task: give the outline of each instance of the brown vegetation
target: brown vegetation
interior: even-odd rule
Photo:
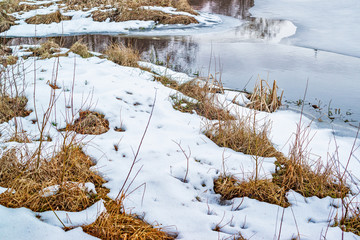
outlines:
[[[151,225],[146,223],[135,215],[125,214],[121,202],[113,201],[111,200],[106,203],[106,207],[107,211],[101,214],[94,223],[83,227],[84,232],[101,239],[113,240],[124,239],[142,239],[171,240],[175,238],[162,231],[163,229],[159,228],[155,228]]]
[[[86,134],[99,135],[104,133],[108,131],[109,129],[109,123],[107,119],[106,120],[104,115],[97,112],[87,110],[85,111],[80,111],[79,114],[79,118],[75,120],[73,124],[66,127],[66,130],[72,130],[80,134]]]
[[[83,41],[80,40],[78,41],[71,46],[70,51],[71,51],[79,55],[84,58],[88,58],[92,56],[92,55],[93,54],[89,53],[87,45],[81,42]]]
[[[227,200],[231,199],[235,197],[247,197],[255,199],[284,207],[291,205],[287,201],[285,194],[285,189],[275,184],[270,180],[257,180],[241,181],[237,179],[233,176],[221,176],[214,181],[214,189],[215,193],[221,194],[221,198]]]
[[[27,98],[22,96],[23,97],[18,97],[12,98],[6,95],[2,95],[4,96],[0,96],[0,123],[6,122],[13,118],[17,116],[23,117],[28,116],[31,112],[32,111],[26,110]]]
[[[142,9],[144,8],[138,8],[132,10],[120,11],[119,9],[115,10],[105,11],[98,10],[93,12],[92,15],[93,20],[96,21],[102,22],[108,19],[111,21],[119,22],[132,20],[153,21],[158,24],[183,24],[187,25],[193,23],[199,23],[194,17],[183,15],[178,15],[168,14],[161,11]]]
[[[61,55],[59,53],[60,51],[60,46],[52,40],[48,40],[40,45],[40,47],[31,48],[27,51],[32,52],[34,53],[29,56],[41,57],[39,58],[43,59],[49,58],[53,57],[57,57]]]
[[[282,92],[280,97],[277,96],[277,91],[278,87],[275,80],[274,79],[273,85],[274,86],[270,87],[267,81],[260,79],[258,83],[256,83],[253,92],[249,97],[250,103],[246,104],[248,108],[255,109],[260,111],[273,112],[277,110],[281,105],[282,98],[283,94],[283,92]]]
[[[49,24],[54,22],[58,23],[65,20],[70,20],[73,18],[70,16],[66,16],[62,15],[60,11],[58,10],[55,12],[43,15],[37,15],[29,18],[25,20],[26,23],[31,24]]]
[[[9,189],[0,195],[0,204],[12,208],[26,207],[34,211],[40,212],[50,210],[80,211],[88,207],[100,199],[99,196],[106,194],[108,191],[100,186],[106,182],[88,168],[95,164],[82,152],[80,147],[76,146],[71,146],[65,148],[49,160],[43,159],[37,168],[35,161],[31,157],[22,155],[20,150],[12,149],[7,150],[0,159],[0,185]],[[84,185],[87,181],[94,184],[96,188],[97,194],[85,191]],[[52,186],[58,186],[58,190],[51,193],[45,189]]]
[[[11,26],[15,25],[15,21],[16,19],[12,16],[7,14],[6,12],[0,11],[0,32],[3,32],[9,30]]]
[[[140,59],[139,52],[129,47],[125,47],[124,45],[112,44],[106,49],[105,53],[110,61],[112,61],[120,65],[133,67],[137,67],[139,63],[137,63]]]

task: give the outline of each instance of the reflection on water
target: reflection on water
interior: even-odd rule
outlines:
[[[189,0],[189,2],[192,6],[194,9],[202,11],[210,12],[223,15],[230,16],[236,18],[246,19],[246,18],[250,17],[249,9],[254,6],[254,0],[220,0],[222,1],[216,0]]]

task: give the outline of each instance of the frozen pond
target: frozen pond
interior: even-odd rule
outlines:
[[[87,42],[93,51],[101,51],[112,42],[122,42],[126,44],[130,44],[139,50],[144,58],[160,64],[166,65],[173,69],[193,74],[201,73],[205,76],[208,72],[209,64],[211,58],[212,73],[221,70],[223,83],[228,88],[252,90],[254,83],[259,76],[264,79],[277,80],[278,84],[284,91],[285,98],[290,108],[297,108],[296,102],[303,98],[307,80],[309,82],[306,100],[308,113],[319,119],[329,122],[329,117],[335,118],[335,122],[347,121],[352,125],[357,126],[360,119],[360,109],[357,105],[360,101],[360,46],[357,41],[360,32],[358,24],[354,24],[359,17],[354,15],[360,11],[359,3],[355,1],[345,1],[342,5],[329,0],[323,7],[331,12],[318,16],[314,13],[323,12],[320,5],[325,1],[298,1],[290,3],[283,1],[275,3],[265,0],[257,0],[254,8],[254,1],[244,0],[211,1],[207,0],[194,0],[190,1],[194,9],[229,16],[233,18],[224,18],[224,24],[231,24],[221,30],[185,33],[177,32],[175,36],[168,36],[161,34],[154,36],[145,36],[149,34],[130,36],[91,35],[63,37],[58,39],[66,48],[80,38]],[[30,38],[18,38],[9,40],[9,44],[30,43],[37,43],[38,39]],[[313,109],[311,105],[315,105],[320,109]],[[337,19],[331,21],[331,16]]]

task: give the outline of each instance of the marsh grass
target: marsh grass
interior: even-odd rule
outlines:
[[[31,111],[26,109],[27,101],[28,101],[26,97],[22,96],[12,97],[7,96],[9,95],[1,95],[0,93],[0,123],[6,122],[17,116],[22,117],[28,116],[31,112]]]
[[[2,9],[6,11],[8,13],[20,12],[24,12],[32,10],[37,9],[42,6],[50,6],[52,3],[41,4],[39,5],[28,4],[25,2],[21,0],[4,0],[0,2],[0,9]],[[19,3],[22,2],[22,4]]]
[[[74,52],[74,53],[79,55],[83,58],[88,58],[93,56],[89,51],[87,45],[82,42],[82,40],[80,40],[76,42],[71,46],[70,51]]]
[[[140,59],[140,57],[139,52],[129,47],[123,46],[125,45],[112,44],[106,49],[105,53],[107,56],[108,60],[112,61],[120,65],[132,67],[138,67],[138,63],[137,63]]]
[[[112,22],[119,22],[132,20],[153,21],[158,24],[182,24],[187,25],[193,23],[199,23],[194,17],[183,15],[176,15],[165,13],[161,11],[151,10],[141,8],[131,9],[133,10],[122,11],[118,9],[116,10],[103,11],[97,10],[92,13],[92,17],[94,21],[102,22],[108,19]]]
[[[60,129],[62,130],[71,131],[75,131],[76,133],[90,135],[98,135],[102,134],[106,132],[110,129],[109,126],[109,121],[107,120],[103,114],[96,112],[87,110],[85,111],[80,111],[79,114],[79,118],[76,119],[73,124],[68,125],[65,129]]]
[[[107,211],[101,214],[94,223],[83,227],[84,232],[101,239],[113,240],[124,239],[142,239],[171,240],[176,238],[164,232],[165,229],[154,227],[140,219],[138,216],[130,214],[126,214],[121,201],[121,202],[110,200],[105,204]]]
[[[178,11],[182,11],[190,13],[194,15],[198,15],[198,13],[192,9],[190,5],[187,0],[130,0],[126,1],[114,0],[108,0],[104,1],[100,0],[64,0],[61,2],[66,4],[65,9],[72,10],[77,10],[90,9],[96,7],[101,10],[108,9],[108,6],[112,6],[110,7],[119,9],[123,13],[131,9],[137,9],[143,6],[153,6],[172,7],[176,8]]]
[[[220,194],[223,200],[228,200],[232,199],[236,197],[247,197],[261,201],[266,202],[284,207],[288,207],[290,205],[287,200],[285,196],[285,189],[275,184],[270,180],[265,179],[261,180],[253,180],[242,181],[232,176],[223,175],[214,181],[214,192]]]
[[[67,20],[71,20],[73,18],[70,16],[66,16],[62,15],[60,11],[58,10],[55,12],[43,15],[37,15],[29,18],[25,20],[26,23],[31,24],[49,24],[54,22],[57,23]]]
[[[11,26],[15,25],[15,22],[16,18],[12,16],[7,14],[7,13],[0,10],[0,32],[3,32],[9,30]],[[0,6],[1,8],[1,3]]]
[[[224,121],[219,121],[215,123],[209,122],[205,122],[204,127],[204,132],[206,136],[214,142],[221,147],[231,148],[236,151],[251,155],[254,155],[262,157],[273,157],[276,155],[277,151],[269,139],[268,136],[270,129],[270,122],[265,121],[262,125],[258,124],[256,117],[256,113],[252,112],[247,116],[238,116],[236,120]]]
[[[243,122],[233,122],[220,123],[217,125],[207,125],[207,130],[205,133],[208,137],[220,146],[225,147],[251,155],[264,157],[274,157],[277,159],[274,165],[276,165],[272,180],[260,180],[256,177],[246,181],[241,181],[231,176],[230,177],[222,176],[214,181],[215,191],[221,194],[223,198],[228,199],[235,197],[242,197],[246,196],[285,207],[288,205],[285,195],[287,191],[293,190],[306,197],[316,196],[322,198],[329,196],[333,198],[344,198],[349,192],[349,188],[343,183],[338,181],[336,173],[332,165],[328,164],[324,165],[321,160],[312,162],[306,149],[309,143],[309,129],[298,126],[294,141],[290,149],[289,157],[286,157],[275,149],[267,137],[267,125],[255,131],[254,125],[250,128],[251,124],[247,121]]]
[[[283,93],[283,90],[280,96],[277,95],[278,87],[276,82],[275,79],[271,88],[269,84],[266,80],[263,80],[259,78],[258,82],[256,83],[254,88],[253,93],[250,94],[249,98],[250,102],[247,105],[248,108],[255,109],[260,111],[273,112],[277,110],[281,105]]]
[[[29,56],[35,57],[39,57],[40,59],[44,59],[53,57],[57,57],[61,55],[59,54],[60,50],[60,46],[52,40],[48,40],[40,45],[40,47],[29,48],[28,51],[33,53]]]
[[[83,210],[90,206],[100,199],[100,198],[109,191],[100,186],[106,182],[92,171],[90,169],[94,164],[89,157],[85,155],[79,146],[69,146],[64,148],[50,159],[42,159],[38,168],[32,155],[23,155],[21,151],[15,148],[7,150],[0,159],[0,185],[9,189],[0,195],[0,204],[5,206],[14,208],[25,207],[38,212],[50,210],[79,211]],[[83,185],[88,182],[94,183],[98,194],[87,192]],[[47,195],[45,189],[54,186],[58,186],[57,191]]]

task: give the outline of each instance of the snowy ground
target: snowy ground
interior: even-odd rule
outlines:
[[[61,135],[53,125],[59,128],[64,127],[64,114],[66,110],[66,100],[70,96],[75,65],[74,107],[77,111],[82,105],[86,96],[91,93],[91,100],[84,104],[104,114],[110,123],[110,131],[98,136],[87,136],[83,141],[88,143],[85,147],[85,152],[96,160],[98,171],[109,181],[104,185],[110,189],[109,197],[115,198],[124,182],[149,117],[156,96],[154,112],[131,178],[140,170],[129,190],[130,194],[124,203],[127,210],[142,216],[150,223],[157,223],[179,233],[178,239],[222,239],[240,233],[248,239],[271,239],[279,234],[282,221],[281,239],[290,239],[299,235],[303,239],[341,239],[342,231],[337,227],[330,227],[337,212],[341,216],[341,208],[333,207],[339,204],[339,200],[328,198],[320,199],[316,197],[305,198],[294,192],[289,192],[288,196],[291,206],[285,209],[278,206],[247,198],[222,202],[219,195],[213,192],[213,180],[225,171],[239,177],[254,172],[254,157],[216,146],[200,131],[205,120],[195,114],[185,114],[173,109],[169,96],[176,92],[154,81],[151,73],[135,68],[123,67],[106,60],[95,57],[83,59],[72,53],[68,57],[60,57],[58,65],[55,58],[36,61],[36,76],[33,72],[34,62],[32,57],[23,63],[27,73],[25,94],[29,100],[28,107],[34,106],[33,96],[34,78],[36,82],[35,101],[39,114],[46,109],[51,88],[46,81],[54,79],[54,66],[58,66],[57,84],[62,87],[57,91],[58,99],[53,117],[47,130],[53,141],[48,143],[45,148],[51,151],[52,147],[61,140]],[[0,236],[5,239],[93,239],[79,228],[66,232],[62,231],[53,213],[41,213],[43,221],[36,218],[36,213],[26,209],[11,209],[0,206]],[[321,156],[324,162],[328,159],[327,153],[333,153],[338,145],[340,163],[345,165],[355,138],[350,137],[336,137],[336,147],[332,130],[312,127],[311,131],[315,136],[310,145],[314,158]],[[290,111],[279,111],[271,114],[257,113],[258,118],[272,120],[271,140],[277,148],[287,154],[290,140],[301,115]],[[71,226],[68,217],[74,225],[95,221],[93,216],[101,210],[102,202],[81,213],[59,213],[60,218]],[[23,127],[33,139],[37,138],[37,127],[31,121],[35,117],[34,112],[27,117],[20,119]],[[17,143],[4,143],[10,136],[14,121],[1,124],[2,134],[0,141],[2,149]],[[358,149],[350,162],[349,168],[353,175],[355,183],[359,183],[360,175],[359,161],[360,153]],[[218,98],[228,103],[233,112],[245,114],[251,110],[230,103],[235,94],[229,93]],[[273,158],[263,159],[261,176],[269,178],[275,167]],[[188,180],[185,184],[182,180],[185,175],[187,162],[178,144],[190,155]],[[189,77],[166,70],[166,74],[179,81],[189,81]],[[164,68],[145,63],[141,63],[157,72],[165,72]],[[344,233],[344,239],[360,239],[360,237],[350,233]],[[113,128],[122,126],[126,132],[116,132]],[[221,232],[212,231],[216,225],[222,226]],[[355,184],[351,184],[354,192],[359,192]],[[119,142],[119,150],[115,151],[113,146]],[[34,147],[39,143],[35,141],[28,146]],[[302,122],[311,123],[306,117]]]
[[[193,17],[200,23],[187,25],[177,24],[170,25],[164,24],[157,24],[153,21],[145,21],[135,20],[120,22],[110,22],[109,19],[103,22],[94,21],[90,14],[98,8],[90,9],[86,11],[75,11],[73,10],[64,12],[59,6],[60,5],[54,3],[54,4],[47,7],[44,7],[26,12],[22,12],[11,14],[17,18],[16,25],[13,26],[7,31],[0,33],[0,37],[35,37],[67,35],[94,34],[114,34],[145,33],[151,30],[159,30],[164,31],[169,29],[176,30],[183,30],[202,27],[210,27],[221,23],[222,21],[220,17],[212,14],[204,13],[199,13],[199,15],[193,15],[186,12],[177,11],[177,9],[170,7],[143,7],[148,9],[160,11],[174,15],[184,15]],[[36,15],[43,15],[55,12],[59,9],[64,16],[71,16],[72,20],[66,20],[59,23],[54,22],[50,24],[27,24],[25,20]],[[47,2],[41,1],[35,1],[35,3],[44,4]]]

